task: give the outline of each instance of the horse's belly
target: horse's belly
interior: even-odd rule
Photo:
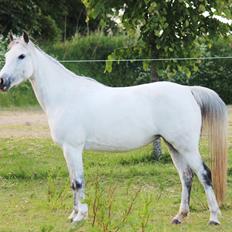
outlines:
[[[138,148],[146,145],[152,142],[154,138],[153,136],[149,136],[151,137],[144,138],[140,140],[136,139],[127,140],[129,139],[127,139],[123,141],[121,140],[115,141],[115,142],[107,140],[103,141],[104,140],[87,140],[85,143],[85,148],[86,150],[105,151],[116,151],[114,152],[121,151],[126,151]]]
[[[132,114],[130,115],[129,113],[125,114],[126,113],[117,114],[117,112],[110,117],[109,115],[103,120],[93,120],[87,130],[88,132],[86,138],[86,149],[100,150],[117,151],[124,151],[138,148],[152,142],[157,131],[156,127],[151,119],[151,116],[146,114],[143,110],[143,113]]]

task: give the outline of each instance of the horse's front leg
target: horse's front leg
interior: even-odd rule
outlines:
[[[88,208],[87,204],[84,204],[81,202],[84,198],[84,183],[83,166],[82,153],[83,149],[83,145],[82,145],[75,147],[65,144],[63,147],[64,155],[68,168],[70,177],[71,187],[73,191],[74,197],[74,206],[73,211],[69,217],[69,220],[70,218],[72,222],[78,222],[86,218],[88,214]]]

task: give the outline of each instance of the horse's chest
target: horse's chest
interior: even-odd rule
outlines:
[[[62,146],[63,144],[67,143],[71,144],[82,143],[84,142],[85,135],[85,131],[83,129],[80,124],[76,123],[71,123],[71,121],[65,118],[61,120],[50,120],[49,123],[50,131],[53,141]]]

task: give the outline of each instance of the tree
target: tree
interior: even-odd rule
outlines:
[[[216,35],[226,36],[231,29],[231,25],[223,23],[216,18],[215,15],[223,16],[229,18],[231,17],[232,0],[217,0],[213,1],[209,0],[167,0],[163,1],[145,0],[135,0],[131,1],[119,0],[115,1],[99,0],[83,0],[87,8],[89,17],[95,18],[101,16],[101,21],[108,21],[109,15],[115,15],[115,12],[123,12],[121,19],[124,30],[129,34],[133,36],[137,36],[140,42],[139,47],[132,47],[133,51],[139,50],[142,55],[147,54],[146,57],[155,58],[163,58],[178,57],[198,55],[199,49],[198,39],[204,37],[206,42],[209,43],[212,37]],[[175,73],[175,70],[182,69],[176,62],[168,63],[156,63],[151,63],[153,76],[153,80],[158,80],[162,70],[169,71],[170,75]],[[187,72],[191,70],[187,68],[183,71]],[[188,73],[189,77],[192,74]]]
[[[188,81],[191,85],[196,85],[196,84],[204,86],[212,89],[216,91],[226,104],[232,104],[232,87],[231,89],[232,83],[232,59],[218,59],[216,60],[211,60],[203,61],[200,66],[199,70],[195,73],[192,76]],[[208,56],[232,57],[232,34],[229,39],[222,38],[218,39],[216,38],[214,39],[212,47],[207,49]]]
[[[21,34],[22,29],[29,30],[31,24],[33,27],[37,29],[38,25],[37,21],[39,16],[38,12],[38,8],[34,2],[29,0],[28,1],[20,0],[16,1],[10,0],[0,0],[0,31],[5,37],[9,32],[10,30],[14,30],[15,32],[19,32],[19,30]]]
[[[86,33],[88,24],[87,26],[86,20],[87,14],[86,9],[84,5],[81,0],[58,0],[60,1],[52,0],[47,1],[41,0],[33,0],[36,4],[41,10],[42,15],[49,16],[55,21],[57,26],[62,33],[62,37],[69,38],[77,33]],[[92,25],[92,21],[91,20],[90,25]]]
[[[128,34],[138,38],[139,46],[128,48],[123,52],[120,50],[116,50],[110,56],[110,58],[125,58],[128,53],[129,49],[133,52],[149,58],[191,57],[198,56],[201,52],[198,40],[204,38],[204,43],[210,44],[211,39],[215,34],[225,36],[231,30],[231,26],[218,20],[215,15],[223,16],[229,18],[231,17],[232,0],[217,0],[213,1],[209,0],[166,0],[162,1],[156,0],[135,0],[131,1],[121,0],[114,1],[102,0],[83,0],[88,10],[88,15],[93,18],[101,16],[101,20],[107,21],[109,15],[115,14],[115,12],[123,12],[121,19],[122,24],[124,29]],[[166,76],[169,78],[175,75],[177,71],[181,72],[185,72],[189,78],[191,75],[191,70],[197,70],[198,66],[198,61],[185,62],[184,66],[175,61],[167,63],[154,61],[152,62],[144,62],[144,67],[150,67],[152,81],[158,81],[160,76]]]
[[[10,0],[0,0],[0,33],[6,36],[10,30],[17,34],[21,34],[23,29],[28,31],[30,35],[38,40],[47,40],[49,41],[59,39],[66,37],[69,38],[77,33],[85,34],[90,30],[95,30],[98,26],[98,20],[90,20],[87,25],[86,19],[87,17],[86,9],[84,5],[81,0],[62,0],[58,1],[54,0],[16,0],[18,1]]]

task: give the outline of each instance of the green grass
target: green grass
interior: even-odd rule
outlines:
[[[89,217],[87,221],[74,226],[70,224],[67,218],[72,208],[72,197],[66,165],[61,150],[49,139],[30,139],[0,139],[0,202],[1,206],[0,215],[1,220],[0,231],[19,231],[63,232],[82,231],[86,232],[117,231],[123,232],[142,231],[231,231],[232,203],[232,175],[231,171],[232,165],[232,159],[228,160],[230,171],[228,192],[226,202],[222,209],[221,226],[215,227],[207,225],[209,214],[204,193],[195,177],[191,199],[191,213],[182,225],[177,226],[169,224],[171,219],[179,209],[181,187],[177,173],[168,154],[163,155],[159,163],[152,161],[150,156],[151,146],[127,153],[104,153],[84,152],[84,159],[86,186],[86,201],[89,205]],[[207,153],[204,145],[202,146],[203,153]]]

